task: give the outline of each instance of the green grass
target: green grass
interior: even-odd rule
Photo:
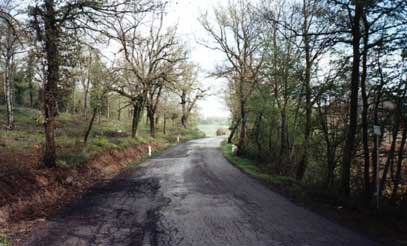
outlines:
[[[151,157],[147,154],[142,157],[144,158],[141,158],[138,160],[131,163],[124,168],[125,169],[127,169],[135,167],[139,165],[145,161],[149,159],[159,155],[162,152],[172,146],[174,145],[172,144],[166,144],[159,147],[159,148],[152,151],[152,153]]]
[[[262,165],[253,160],[248,159],[237,156],[236,154],[232,152],[232,144],[228,144],[225,139],[225,141],[223,141],[221,146],[224,156],[234,165],[242,171],[247,174],[268,185],[271,187],[276,189],[292,197],[299,197],[303,198],[306,194],[304,187],[301,183],[294,179],[290,177],[282,176],[277,176],[273,175]]]
[[[0,246],[7,246],[11,244],[9,242],[6,235],[1,233],[0,234]]]
[[[179,135],[181,141],[202,137],[205,135],[196,129],[191,129],[169,128],[166,135],[157,129],[156,138],[151,138],[147,127],[142,121],[137,138],[130,137],[130,120],[123,120],[107,119],[103,117],[100,120],[96,119],[87,144],[83,144],[83,137],[89,123],[89,119],[79,114],[60,113],[57,118],[56,140],[57,148],[57,165],[61,167],[67,168],[81,164],[95,154],[108,149],[122,149],[134,144],[151,143],[161,144],[170,143],[175,143]],[[15,161],[8,161],[7,165],[0,165],[0,171],[6,169],[17,169],[26,168],[28,162],[23,159],[29,157],[33,152],[34,148],[38,154],[43,149],[44,139],[44,130],[42,125],[37,123],[37,119],[41,118],[40,111],[33,109],[20,107],[15,109],[15,130],[9,131],[4,130],[6,112],[4,106],[0,106],[0,129],[0,149],[0,153],[4,153],[3,159],[12,159]]]

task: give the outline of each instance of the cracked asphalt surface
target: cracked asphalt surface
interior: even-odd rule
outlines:
[[[36,230],[27,245],[79,245],[131,245],[160,246],[169,245],[192,246],[284,246],[297,245],[301,246],[322,245],[337,246],[342,245],[351,246],[378,245],[368,239],[294,204],[233,167],[223,156],[219,148],[222,138],[217,137],[190,141],[170,149],[158,156],[145,162],[138,167],[126,170],[111,181],[97,185],[65,210],[60,216],[49,222],[46,228]]]

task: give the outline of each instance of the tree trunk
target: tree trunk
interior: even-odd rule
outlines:
[[[182,126],[186,129],[188,126],[188,119],[186,115],[184,113],[181,118],[181,122]]]
[[[34,68],[36,65],[35,53],[31,50],[29,53],[29,57],[27,67],[27,75],[29,94],[29,104],[30,108],[33,108],[33,91],[34,87],[33,86],[34,72]]]
[[[322,111],[320,103],[318,103],[318,111],[319,115],[318,116],[321,126],[325,142],[326,149],[327,163],[327,171],[325,179],[324,186],[327,187],[331,188],[333,186],[334,176],[334,172],[336,164],[336,146],[330,138],[330,135],[328,127],[326,112],[325,111],[325,115]]]
[[[312,95],[311,86],[311,69],[312,63],[311,59],[310,42],[308,33],[309,19],[308,21],[309,14],[308,3],[304,0],[303,3],[303,9],[304,21],[303,26],[304,35],[303,42],[304,40],[305,58],[305,78],[304,82],[306,103],[305,105],[306,117],[304,133],[303,156],[297,168],[296,179],[298,180],[302,180],[304,176],[306,168],[308,164],[308,158],[309,142],[311,131],[311,123],[312,110],[311,93]]]
[[[401,142],[400,147],[398,153],[397,168],[395,177],[393,183],[393,188],[391,196],[391,203],[395,204],[394,203],[396,202],[397,194],[399,186],[401,179],[402,163],[404,155],[404,148],[406,143],[407,133],[407,126],[406,121],[404,121],[404,125]]]
[[[269,129],[268,134],[269,132],[268,141],[268,148],[269,152],[272,152],[273,148],[272,135],[273,137],[273,128],[274,128],[272,124],[269,125]]]
[[[328,174],[327,172],[326,186],[331,189],[334,183],[334,174],[336,163],[336,150],[334,146],[327,146],[327,151],[328,155],[327,158],[328,170],[327,168]]]
[[[90,77],[91,71],[90,73],[92,61],[92,55],[91,53],[88,61],[86,82],[83,82],[84,90],[84,111],[83,111],[86,118],[87,118],[87,110],[89,94],[90,81]]]
[[[363,144],[364,164],[364,187],[365,205],[369,204],[371,198],[370,183],[370,159],[369,146],[368,123],[368,111],[369,107],[368,100],[366,84],[367,78],[367,63],[369,35],[369,30],[368,23],[366,19],[366,14],[363,17],[364,26],[364,30],[363,45],[364,48],[362,56],[362,64],[361,87],[361,91],[363,107],[362,108],[362,140]]]
[[[7,50],[4,73],[4,91],[6,104],[7,116],[6,129],[11,130],[14,128],[14,107],[13,90],[12,71],[11,67],[12,63],[12,57],[11,50]]]
[[[379,106],[382,96],[382,89],[385,83],[385,82],[381,68],[380,61],[380,56],[379,58],[379,62],[378,62],[380,78],[381,78],[380,86],[378,90],[376,98],[373,115],[373,124],[375,125],[379,125]],[[377,155],[378,151],[377,151],[380,146],[380,142],[381,142],[383,138],[383,133],[378,144],[377,141],[373,141],[373,146],[371,163],[375,163],[375,160],[380,157],[378,156]],[[372,191],[376,189],[377,175],[377,169],[376,165],[373,165],[373,172],[370,190]],[[383,131],[383,127],[381,127],[382,129],[382,133]]]
[[[241,101],[240,105],[240,109],[241,125],[239,138],[236,155],[241,156],[242,154],[242,150],[245,142],[246,130],[246,119],[247,121],[245,107],[245,102]]]
[[[187,117],[187,108],[186,93],[187,92],[183,91],[181,97],[181,104],[182,110],[181,123],[182,125],[186,130],[188,122],[186,121],[188,120]]]
[[[399,106],[398,107],[397,114],[393,128],[392,137],[392,141],[390,149],[388,153],[387,160],[385,166],[383,170],[382,178],[380,182],[380,184],[379,195],[381,195],[386,185],[388,171],[390,166],[393,165],[394,159],[394,155],[396,147],[398,134],[399,134],[400,126],[401,114]]]
[[[357,122],[358,100],[358,96],[360,77],[360,42],[361,38],[360,27],[360,23],[363,11],[363,6],[361,1],[356,1],[355,12],[352,23],[352,34],[353,58],[351,80],[351,87],[349,121],[349,125],[347,131],[345,144],[344,148],[343,159],[341,174],[341,194],[346,201],[350,194],[350,184],[351,164],[353,159],[355,143],[355,138],[357,131]]]
[[[150,136],[154,138],[155,136],[155,119],[154,115],[155,115],[154,111],[152,109],[148,109],[147,111],[147,115],[149,120]],[[149,106],[148,108],[150,108]]]
[[[83,111],[86,118],[87,118],[87,113],[88,97],[88,89],[85,89],[84,94],[84,108],[83,110],[85,111]]]
[[[256,156],[260,157],[263,152],[261,139],[261,135],[260,131],[261,123],[263,116],[263,112],[260,112],[255,122],[255,133],[256,143],[258,150],[258,155]]]
[[[163,134],[166,135],[166,127],[167,119],[166,114],[164,114],[163,123]]]
[[[286,126],[286,117],[285,106],[280,113],[281,119],[281,123],[280,130],[281,128],[280,137],[280,146],[279,163],[280,163],[286,155],[287,151],[286,136],[287,136],[286,131],[287,131]]]
[[[28,84],[29,88],[29,104],[30,108],[33,108],[33,86],[32,79],[29,79],[29,86]]]
[[[86,144],[91,131],[93,126],[96,115],[98,110],[97,111],[97,107],[96,106],[93,110],[92,116],[88,127],[86,133],[85,131],[84,142]]]
[[[46,12],[44,16],[45,20],[45,46],[47,65],[47,79],[44,88],[44,101],[45,123],[45,143],[44,164],[48,167],[56,167],[56,156],[55,133],[56,124],[55,123],[55,118],[57,114],[57,107],[56,100],[57,86],[59,78],[59,68],[58,45],[58,29],[56,26],[56,20],[55,5],[53,0],[46,0],[45,2]]]
[[[119,96],[118,103],[118,109],[119,107],[118,111],[117,120],[120,121],[121,119],[121,109],[122,111],[121,104],[121,100]]]
[[[136,137],[139,123],[141,118],[141,115],[143,107],[143,102],[139,101],[141,100],[135,100],[137,101],[133,101],[133,109],[132,126],[132,136],[133,138]]]
[[[228,143],[231,144],[232,142],[232,140],[240,123],[240,117],[235,123],[231,130],[230,134],[228,138]]]

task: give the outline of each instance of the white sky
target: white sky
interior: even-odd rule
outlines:
[[[169,3],[167,19],[169,22],[178,23],[178,32],[190,48],[192,61],[193,62],[199,65],[202,71],[200,75],[200,81],[204,88],[209,88],[212,95],[199,102],[199,112],[204,117],[229,117],[229,112],[223,99],[224,97],[224,89],[226,85],[225,81],[220,79],[208,78],[208,73],[214,70],[217,64],[223,63],[224,59],[222,53],[208,49],[198,43],[197,41],[208,40],[208,35],[199,23],[198,19],[201,13],[209,12],[213,11],[213,7],[219,4],[225,4],[228,0],[170,0]]]

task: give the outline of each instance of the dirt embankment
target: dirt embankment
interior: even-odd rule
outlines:
[[[35,169],[29,169],[16,173],[9,173],[0,178],[0,233],[15,234],[23,234],[31,230],[31,226],[37,222],[55,214],[59,209],[77,197],[96,183],[102,180],[111,178],[130,163],[144,158],[148,152],[148,144],[137,144],[121,150],[117,149],[105,151],[96,155],[85,163],[75,168]],[[157,144],[151,144],[152,149],[155,150],[161,147]]]

